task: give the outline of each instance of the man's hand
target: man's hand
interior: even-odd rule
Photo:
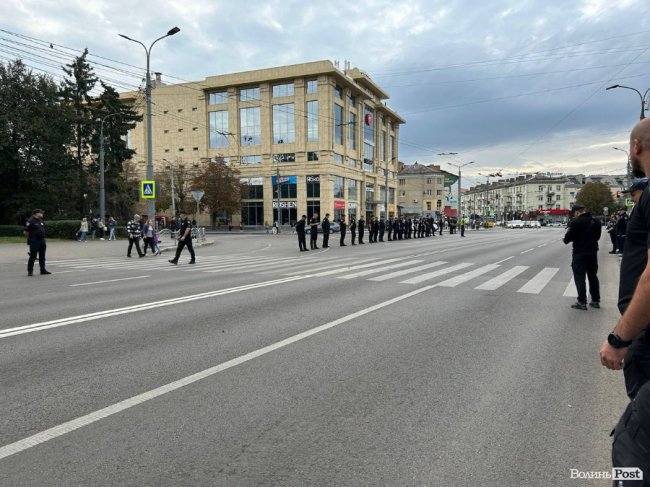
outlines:
[[[599,353],[600,357],[601,364],[611,370],[621,370],[623,367],[623,362],[624,358],[628,351],[628,347],[621,348],[617,349],[612,347],[606,339],[601,348]]]

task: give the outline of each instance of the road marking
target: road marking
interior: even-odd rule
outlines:
[[[538,246],[537,247],[537,248],[541,248],[546,246],[547,244],[545,243],[543,244],[542,244]]]
[[[454,266],[428,273],[399,282],[401,283],[412,284],[416,284],[424,281],[432,279],[439,276],[453,272],[474,265],[471,263],[461,263]]]
[[[520,254],[524,254],[534,250],[536,249],[533,248],[520,252]]]
[[[422,262],[421,260],[413,260],[386,266],[381,268],[375,269],[364,270],[359,272],[337,277],[340,279],[350,279],[367,275],[379,273],[388,269],[391,269],[403,267],[415,264]]]
[[[366,268],[398,261],[405,259],[403,258],[391,258],[393,259],[380,260],[372,262],[366,264],[350,266],[330,270],[314,274],[310,277],[321,277],[330,275],[342,272],[360,269]]]
[[[416,268],[393,272],[388,274],[368,279],[370,281],[375,281],[380,282],[397,277],[410,274],[427,269],[439,266],[448,263],[445,261],[436,261]]]
[[[436,286],[441,287],[455,287],[474,278],[491,271],[499,267],[499,265],[493,264],[489,264],[468,272],[464,274],[459,275],[436,284]]]
[[[70,287],[85,286],[90,285],[108,283],[112,282],[125,281],[129,280],[147,278],[152,277],[149,275],[145,275],[147,276],[140,276],[127,278],[123,278],[110,280],[99,281],[87,283],[72,284],[68,286]]]
[[[571,279],[565,290],[563,294],[564,297],[572,297],[577,298],[577,290],[575,286],[575,282],[573,277],[571,277]]]
[[[527,266],[515,266],[509,270],[477,287],[474,289],[487,290],[495,290],[511,280],[515,277],[522,273],[530,267]]]
[[[493,264],[500,264],[504,262],[513,258],[515,257],[513,256],[509,256],[511,257],[508,257],[499,261],[498,261]]]
[[[145,303],[127,307],[103,311],[28,325],[8,329],[0,330],[0,339],[22,334],[79,323],[86,322],[119,315],[134,313],[150,309],[179,304],[244,291],[281,284],[303,279],[310,277],[311,276],[295,276],[219,290],[160,301]]]
[[[148,391],[64,423],[10,444],[0,447],[0,460],[64,435],[131,408],[209,377],[305,339],[380,309],[430,290],[436,286],[429,285],[399,296],[382,302],[376,305],[369,307],[285,339],[254,351],[170,383]]]
[[[559,268],[545,268],[541,271],[532,279],[516,292],[522,293],[535,294],[539,294],[541,291],[555,275],[559,270]]]

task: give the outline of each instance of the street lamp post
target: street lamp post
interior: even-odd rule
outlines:
[[[457,168],[458,168],[458,202],[457,200],[458,213],[457,218],[461,218],[462,216],[460,211],[461,209],[461,171],[462,167],[466,166],[475,162],[476,161],[471,161],[461,164],[456,164],[449,162],[448,163],[448,164]]]
[[[170,170],[171,186],[171,193],[172,215],[172,220],[175,220],[176,216],[175,199],[174,175],[173,171],[173,167],[172,163],[165,159],[163,159],[163,161],[168,163],[169,165]]]
[[[103,133],[104,122],[109,118],[120,114],[120,112],[116,112],[107,115],[101,119],[100,125],[99,148],[99,177],[100,189],[99,193],[100,207],[100,218],[103,223],[105,217],[105,179],[104,148],[104,131]]]
[[[175,27],[168,31],[166,35],[160,37],[153,41],[148,48],[141,42],[122,34],[117,35],[128,40],[139,44],[144,48],[146,55],[146,85],[145,89],[146,99],[147,150],[147,164],[146,168],[148,181],[153,179],[152,139],[152,127],[151,123],[152,119],[151,110],[151,92],[152,88],[151,84],[150,67],[150,54],[154,44],[160,40],[173,35],[179,32],[181,28]],[[148,199],[148,217],[155,219],[155,199]]]
[[[615,147],[611,147],[615,150],[624,152],[627,156],[626,175],[626,181],[628,185],[628,187],[631,183],[631,164],[630,157],[628,151],[625,150],[620,148]]]
[[[647,105],[650,105],[650,100],[647,99],[650,92],[650,88],[643,94],[638,90],[634,88],[617,84],[607,87],[606,90],[618,88],[622,88],[632,90],[636,92],[640,97],[641,104],[640,115],[640,120],[643,120],[645,117],[645,110]]]

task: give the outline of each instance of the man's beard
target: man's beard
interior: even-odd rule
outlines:
[[[646,177],[646,175],[640,164],[638,160],[631,159],[632,173],[632,175],[636,178],[642,178]]]

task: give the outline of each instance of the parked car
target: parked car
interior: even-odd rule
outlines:
[[[539,221],[535,220],[530,220],[532,221],[527,221],[524,226],[527,228],[541,228],[541,224]]]
[[[506,223],[506,228],[524,228],[524,222],[521,220],[511,220]]]
[[[330,234],[336,233],[340,232],[340,224],[336,222],[330,222]],[[320,224],[317,227],[317,233],[322,233],[322,228]],[[307,225],[306,232],[306,234],[310,234],[311,229],[312,228]]]

